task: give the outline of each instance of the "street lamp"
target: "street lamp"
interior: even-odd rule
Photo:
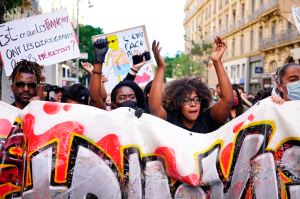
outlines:
[[[78,42],[78,46],[79,44],[79,1],[81,0],[77,0],[77,24],[76,31]],[[80,82],[79,81],[79,58],[80,57],[76,58],[76,83]],[[88,7],[91,8],[93,7],[93,5],[90,0],[88,0]]]

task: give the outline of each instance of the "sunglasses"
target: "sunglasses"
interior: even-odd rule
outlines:
[[[23,87],[28,86],[28,88],[37,88],[37,83],[35,82],[28,82],[28,83],[20,81],[21,82],[15,82],[14,85],[19,88],[25,88]]]

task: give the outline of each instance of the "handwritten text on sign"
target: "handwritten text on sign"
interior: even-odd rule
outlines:
[[[80,53],[72,26],[66,10],[65,9],[24,19],[13,21],[0,25],[0,51],[4,66],[5,66],[6,75],[10,75],[16,63],[22,59],[36,62],[43,65],[50,65],[78,57]]]

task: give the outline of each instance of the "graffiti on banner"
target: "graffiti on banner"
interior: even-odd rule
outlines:
[[[0,197],[6,198],[78,198],[92,197],[103,198],[256,198],[298,198],[300,193],[300,174],[299,170],[300,152],[300,118],[293,115],[300,111],[299,102],[288,102],[282,105],[274,105],[269,98],[260,102],[243,114],[210,134],[200,134],[189,132],[150,115],[144,113],[139,119],[135,115],[133,109],[121,108],[109,112],[82,105],[60,104],[52,102],[31,102],[27,108],[20,113],[21,120],[16,120],[16,126],[1,150]]]
[[[141,26],[132,28],[111,33],[93,36],[91,40],[95,41],[100,38],[106,38],[108,41],[108,45],[109,49],[106,55],[104,65],[102,69],[105,76],[108,80],[105,84],[106,90],[110,93],[114,86],[123,79],[125,78],[129,71],[132,64],[132,56],[135,55],[144,53],[146,51],[150,52],[150,48],[149,45],[145,26]],[[141,87],[146,86],[147,83],[153,79],[154,75],[154,71],[151,60],[147,60],[145,64],[138,72],[135,78],[135,82]]]
[[[16,63],[22,59],[24,59],[38,63],[42,65],[50,65],[81,56],[80,55],[76,36],[72,27],[71,21],[68,16],[66,9],[62,9],[51,13],[44,14],[0,24],[0,54],[5,68],[6,76],[10,75]]]

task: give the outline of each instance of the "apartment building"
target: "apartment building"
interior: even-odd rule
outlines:
[[[187,41],[185,45],[186,52],[190,50],[192,40],[197,43],[206,42],[213,42],[213,38],[218,35],[225,39],[228,48],[223,58],[224,66],[232,83],[243,85],[247,92],[255,92],[260,88],[272,86],[273,82],[272,76],[276,69],[286,63],[293,59],[299,63],[300,35],[294,26],[280,16],[277,0],[188,0],[184,8],[186,16],[184,21],[184,25]],[[208,72],[208,82],[211,87],[217,84],[217,79],[213,67],[210,66]]]

